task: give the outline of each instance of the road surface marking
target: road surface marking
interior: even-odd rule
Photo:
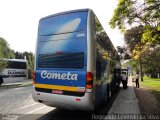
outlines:
[[[33,104],[29,104],[31,105],[24,106],[20,108],[18,108],[18,110],[26,108],[37,104],[39,103],[35,103]]]
[[[38,108],[27,113],[25,114],[29,114],[34,113],[34,112],[44,108],[48,106],[43,106],[39,108]]]
[[[19,119],[24,117],[27,116],[27,115],[39,110],[44,108],[48,106],[43,106],[39,108],[38,108],[27,113],[17,118],[19,118]]]

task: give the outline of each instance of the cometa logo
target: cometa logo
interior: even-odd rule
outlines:
[[[46,71],[42,71],[41,74],[41,76],[44,80],[45,78],[50,79],[55,79],[68,80],[77,80],[78,76],[78,74],[71,74],[70,72],[61,74],[62,73],[50,73]]]

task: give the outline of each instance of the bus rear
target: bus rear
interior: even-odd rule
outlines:
[[[91,72],[87,72],[87,28],[88,10],[80,10],[78,11],[74,11],[62,13],[51,16],[46,17],[41,19],[39,23],[38,36],[36,55],[35,68],[34,79],[33,83],[34,88],[33,97],[35,101],[38,101],[47,105],[57,107],[70,109],[93,110],[94,107],[93,102],[93,98],[92,94],[85,91],[92,88],[93,76]]]

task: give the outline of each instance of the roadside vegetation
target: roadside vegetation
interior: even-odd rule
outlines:
[[[111,28],[118,28],[124,35],[124,40],[126,44],[124,47],[119,46],[117,48],[119,55],[120,55],[123,62],[123,67],[125,68],[129,66],[132,75],[134,79],[135,77],[135,73],[138,72],[140,73],[140,86],[151,89],[153,94],[155,95],[160,105],[160,51],[160,4],[159,0],[146,0],[142,1],[134,0],[119,0],[117,6],[111,19],[109,23]],[[144,74],[149,76],[151,77],[144,76]],[[123,61],[128,60],[127,63]]]
[[[121,56],[122,60],[130,59],[129,64],[132,72],[134,70],[133,74],[134,76],[135,72],[139,72],[141,76],[141,81],[143,81],[143,74],[145,74],[149,75],[153,78],[158,78],[160,75],[160,13],[160,4],[159,0],[146,0],[142,1],[138,0],[119,0],[117,6],[111,19],[109,23],[112,29],[113,28],[118,28],[123,34],[124,32],[124,40],[126,44],[124,47],[117,47],[118,51]]]
[[[16,52],[12,49],[10,47],[9,43],[4,38],[0,37],[0,76],[1,74],[1,73],[7,65],[7,64],[3,59],[3,58],[12,59],[23,59],[25,58],[28,62],[28,69],[27,67],[28,71],[28,78],[31,79],[31,74],[34,68],[34,54],[31,52],[26,52],[28,51],[22,52],[20,52],[16,51]]]
[[[149,88],[153,90],[157,90],[160,91],[160,78],[152,78],[145,76],[144,77],[144,81],[142,82],[140,81],[141,86],[143,86]]]

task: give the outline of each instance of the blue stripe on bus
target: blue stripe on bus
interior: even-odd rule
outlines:
[[[43,84],[57,85],[70,86],[75,86],[84,87],[86,83],[86,70],[82,69],[84,70],[74,70],[76,71],[70,70],[71,71],[67,70],[36,70],[36,83]],[[77,75],[77,80],[73,79],[72,81],[71,79],[71,75],[68,80],[67,77],[63,77],[64,73],[66,76],[68,73],[72,75],[75,74]],[[49,73],[50,74],[57,74],[61,75],[59,79],[58,79],[54,77],[50,77]],[[48,78],[46,77],[48,74]],[[62,79],[62,77],[64,78],[66,79]]]

